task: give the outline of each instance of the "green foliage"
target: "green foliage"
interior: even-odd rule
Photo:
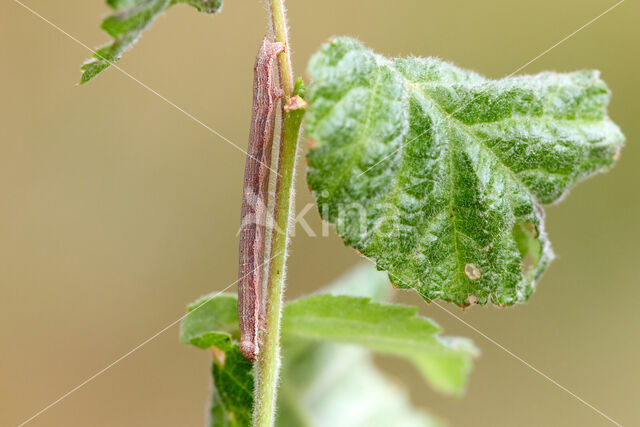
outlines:
[[[301,299],[288,304],[283,311],[282,329],[285,337],[292,336],[353,344],[367,348],[380,353],[389,354],[407,359],[415,364],[425,378],[436,389],[445,392],[458,394],[462,392],[471,366],[471,356],[476,353],[473,345],[467,340],[459,338],[443,339],[437,336],[441,329],[430,320],[416,315],[417,307],[373,303],[367,298],[327,295],[318,295]]]
[[[239,333],[236,296],[223,294],[210,297],[204,297],[192,304],[188,308],[188,314],[182,325],[181,334],[181,341],[203,349],[212,348],[213,354],[212,371],[213,387],[210,410],[211,426],[241,427],[249,425],[252,418],[254,381],[252,371],[252,364],[244,358],[237,345]]]
[[[206,296],[189,305],[188,312],[187,321],[183,322],[181,332],[181,341],[203,349],[207,349],[214,346],[225,350],[230,346],[231,338],[237,339],[239,336],[239,330],[237,308],[237,296],[229,294],[221,294],[213,298]]]
[[[392,282],[402,288],[416,288],[427,301],[440,298],[464,306],[472,302],[508,305],[528,300],[535,282],[553,256],[544,229],[544,215],[541,206],[559,200],[577,182],[612,165],[625,139],[605,111],[611,95],[596,71],[582,71],[568,74],[544,73],[494,81],[434,58],[388,59],[369,50],[351,38],[335,38],[312,57],[309,67],[312,81],[308,91],[307,134],[315,140],[309,154],[308,181],[316,197],[323,218],[336,224],[337,231],[347,243],[375,260],[379,269],[388,271]]]
[[[221,425],[242,427],[250,425],[252,417],[253,407],[254,382],[251,363],[241,353],[236,343],[224,350],[214,348],[214,356],[212,366],[213,389],[210,410],[210,422],[212,427]]]
[[[296,347],[289,342],[284,348],[283,379],[279,395],[276,425],[282,427],[384,427],[392,426],[403,427],[428,427],[442,425],[425,412],[412,407],[406,392],[384,376],[374,365],[370,352],[362,348],[326,343],[299,342]]]
[[[434,422],[425,413],[410,410],[405,396],[389,384],[382,374],[375,372],[368,351],[363,348],[344,348],[327,342],[354,344],[379,352],[395,355],[414,362],[432,385],[441,391],[457,393],[461,391],[470,368],[474,347],[467,341],[456,338],[438,338],[439,329],[430,320],[415,316],[415,308],[397,305],[383,305],[370,300],[383,298],[389,285],[382,275],[368,266],[355,269],[327,290],[332,294],[308,297],[291,303],[284,308],[282,326],[284,363],[280,406],[282,411],[277,425],[350,425],[326,423],[336,415],[352,421],[354,426],[369,426],[371,419],[389,419],[375,411],[386,407],[389,416],[396,414],[401,425],[430,425]],[[250,420],[253,403],[252,393],[253,387],[252,365],[242,357],[237,344],[238,336],[237,298],[232,295],[205,296],[191,305],[181,328],[181,341],[203,349],[213,347],[213,389],[211,412],[211,425],[242,425],[243,420]],[[367,414],[354,414],[355,418],[348,418],[344,408],[361,403],[367,399],[380,403]],[[350,393],[356,384],[367,385],[366,393]],[[359,296],[347,296],[348,292]]]
[[[215,13],[221,9],[223,0],[107,0],[107,4],[115,11],[105,18],[102,24],[101,28],[115,39],[110,43],[96,50],[92,58],[82,65],[81,84],[86,83],[113,63],[120,59],[123,53],[135,43],[142,33],[155,19],[159,15],[176,3],[183,3],[191,5],[201,12],[208,13]]]

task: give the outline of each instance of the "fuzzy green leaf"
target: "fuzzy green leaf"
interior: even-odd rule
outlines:
[[[107,0],[107,4],[115,11],[105,18],[102,24],[101,28],[115,39],[110,43],[96,50],[92,58],[81,66],[82,74],[80,84],[86,83],[113,63],[120,59],[123,53],[135,43],[142,33],[155,19],[159,15],[175,4],[180,3],[188,4],[205,13],[215,13],[221,9],[223,0]]]
[[[188,307],[188,313],[183,322],[181,330],[181,341],[205,349],[212,348],[213,354],[212,373],[213,387],[210,410],[210,426],[242,427],[250,425],[253,407],[253,393],[254,381],[252,371],[252,363],[246,360],[238,348],[237,340],[239,333],[238,327],[237,300],[235,295],[217,295],[203,297]]]
[[[210,411],[210,426],[216,426],[243,427],[251,424],[253,408],[254,380],[252,370],[252,363],[245,358],[240,351],[236,343],[222,354],[214,354],[212,366],[213,390]]]
[[[491,80],[434,58],[388,59],[369,50],[351,38],[335,38],[310,60],[311,83],[308,92],[307,134],[316,141],[309,153],[308,181],[316,197],[323,217],[334,224],[347,243],[375,260],[379,269],[388,271],[392,282],[402,288],[416,288],[426,301],[440,298],[463,306],[474,302],[508,305],[528,300],[535,282],[553,256],[544,229],[542,205],[557,201],[577,182],[612,165],[625,139],[605,111],[611,95],[596,70],[564,74],[550,73]]]
[[[203,349],[207,349],[214,346],[226,351],[231,345],[232,336],[236,340],[239,336],[237,306],[237,296],[230,294],[217,294],[213,296],[206,296],[189,305],[187,314],[181,328],[181,341]]]
[[[287,342],[283,349],[284,361],[282,371],[283,379],[279,394],[276,426],[282,427],[426,427],[442,425],[424,411],[412,407],[408,394],[383,375],[375,366],[369,351],[361,348],[327,343],[310,343],[305,341],[294,344]]]
[[[374,303],[367,298],[354,297],[343,295],[316,295],[288,303],[283,312],[282,329],[284,338],[295,337],[299,338],[323,340],[359,345],[380,353],[388,354],[404,358],[414,363],[428,382],[439,391],[458,394],[462,393],[471,365],[471,357],[477,352],[470,341],[461,338],[439,337],[440,328],[429,319],[416,315],[417,307]]]

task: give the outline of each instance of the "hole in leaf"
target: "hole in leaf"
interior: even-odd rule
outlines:
[[[538,263],[542,253],[542,246],[539,240],[538,241],[539,232],[535,224],[528,222],[518,222],[513,229],[513,236],[521,257],[521,270],[526,277],[532,274],[535,267]]]
[[[215,347],[211,347],[211,350],[213,354],[214,360],[217,364],[223,367],[225,363],[226,357],[226,353],[223,351]]]
[[[481,271],[475,264],[471,263],[467,263],[465,266],[464,271],[466,276],[471,280],[476,280],[480,278],[482,273],[481,272]]]

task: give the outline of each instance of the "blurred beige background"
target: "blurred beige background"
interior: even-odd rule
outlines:
[[[14,427],[182,315],[186,304],[202,294],[221,289],[236,280],[237,241],[244,155],[113,68],[86,86],[76,87],[81,63],[90,53],[13,1],[7,0],[0,5],[0,278],[0,425]],[[640,331],[640,316],[636,301],[640,283],[640,174],[638,56],[640,6],[629,0],[522,70],[528,74],[548,69],[564,71],[598,67],[614,94],[609,112],[627,135],[627,145],[615,170],[578,186],[562,204],[548,208],[548,230],[558,256],[528,304],[511,309],[475,308],[463,313],[454,306],[449,309],[623,425],[640,425]],[[471,1],[288,1],[295,71],[302,75],[309,57],[329,35],[353,35],[381,54],[439,56],[492,77],[507,75],[614,4],[605,0]],[[204,16],[181,4],[160,18],[118,65],[243,148],[247,140],[251,97],[252,63],[260,39],[267,29],[264,4],[258,1],[227,0],[222,15]],[[175,326],[28,424],[34,426],[202,426],[208,394],[209,355],[179,343]],[[424,304],[416,294],[406,293],[399,300],[421,306],[421,312],[439,322],[447,333],[471,337],[482,350],[464,399],[437,396],[419,381],[412,367],[381,361],[398,382],[409,383],[415,403],[429,408],[455,426],[606,426],[608,421],[438,308]],[[299,227],[290,252],[288,298],[319,288],[358,261],[358,256],[337,238],[310,238]],[[98,25],[107,8],[102,0],[23,0],[32,8],[92,48],[108,40]],[[298,181],[298,210],[310,201],[301,160]],[[317,233],[321,228],[315,207],[305,216]]]

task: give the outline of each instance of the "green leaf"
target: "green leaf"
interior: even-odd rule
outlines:
[[[427,301],[439,298],[464,306],[473,302],[509,305],[527,300],[533,291],[534,283],[553,256],[544,229],[544,215],[541,205],[559,200],[576,182],[613,165],[625,137],[605,113],[610,93],[596,70],[564,74],[550,73],[491,80],[434,58],[389,59],[368,50],[351,38],[337,38],[325,45],[310,61],[311,82],[308,92],[307,134],[315,140],[309,154],[308,181],[316,197],[324,219],[334,223],[345,242],[377,262],[378,269],[388,271],[392,282],[402,288],[416,288]]]
[[[276,425],[280,427],[385,427],[389,426],[406,427],[424,427],[441,425],[424,411],[413,408],[407,393],[388,379],[376,368],[368,351],[357,347],[323,343],[300,342],[295,345],[285,345],[282,373],[283,380],[279,395]]]
[[[231,347],[231,338],[238,339],[239,333],[237,306],[237,296],[230,294],[215,294],[211,296],[206,296],[189,305],[187,314],[181,326],[181,341],[186,344],[190,344],[203,349],[207,349],[211,347],[216,347],[226,351]]]
[[[231,348],[224,352],[214,352],[214,358],[212,366],[213,390],[210,411],[210,423],[212,427],[221,425],[242,427],[251,425],[253,406],[254,380],[252,372],[252,364],[242,355],[236,343]]]
[[[203,297],[189,306],[187,315],[182,323],[181,332],[181,341],[205,349],[212,348],[213,356],[212,371],[213,387],[210,411],[210,426],[244,427],[250,425],[253,408],[253,393],[254,381],[252,371],[252,363],[245,359],[237,346],[238,330],[237,299],[236,295],[217,295]]]
[[[215,13],[221,9],[223,0],[107,0],[107,4],[115,11],[105,18],[102,24],[101,28],[115,39],[110,43],[96,50],[92,58],[81,66],[82,74],[80,84],[86,83],[113,63],[120,59],[123,53],[135,43],[142,33],[155,19],[159,15],[176,3],[186,3],[205,13]]]
[[[411,410],[404,394],[389,384],[371,364],[369,353],[365,350],[334,345],[325,341],[359,345],[378,352],[400,356],[413,362],[436,389],[456,393],[461,392],[471,367],[471,356],[477,351],[466,339],[438,337],[440,330],[431,320],[415,316],[416,308],[372,303],[369,298],[382,299],[390,292],[386,278],[368,263],[356,267],[326,288],[330,295],[319,295],[292,302],[284,308],[282,322],[284,362],[279,425],[313,426],[346,425],[350,424],[332,424],[333,417],[342,413],[345,422],[352,421],[354,426],[385,425],[371,424],[372,420],[389,420],[380,411],[398,419],[397,425],[432,425],[433,421],[423,412]],[[251,364],[241,355],[237,344],[239,336],[236,295],[214,294],[202,298],[190,305],[181,328],[181,341],[205,349],[211,348],[214,358],[212,366],[213,388],[210,410],[211,425],[234,426],[248,425],[253,407],[252,391],[254,382]],[[352,407],[368,408],[366,413],[350,413]],[[359,385],[368,386],[349,398],[350,391],[359,389]]]
[[[288,303],[283,312],[282,327],[284,339],[297,338],[323,340],[360,345],[380,353],[389,354],[407,359],[414,363],[428,382],[436,389],[443,392],[459,394],[463,392],[467,377],[472,365],[471,357],[477,352],[470,341],[461,338],[439,337],[440,328],[429,319],[416,315],[418,308],[409,306],[373,303],[367,298],[354,297],[343,295],[316,295]]]

